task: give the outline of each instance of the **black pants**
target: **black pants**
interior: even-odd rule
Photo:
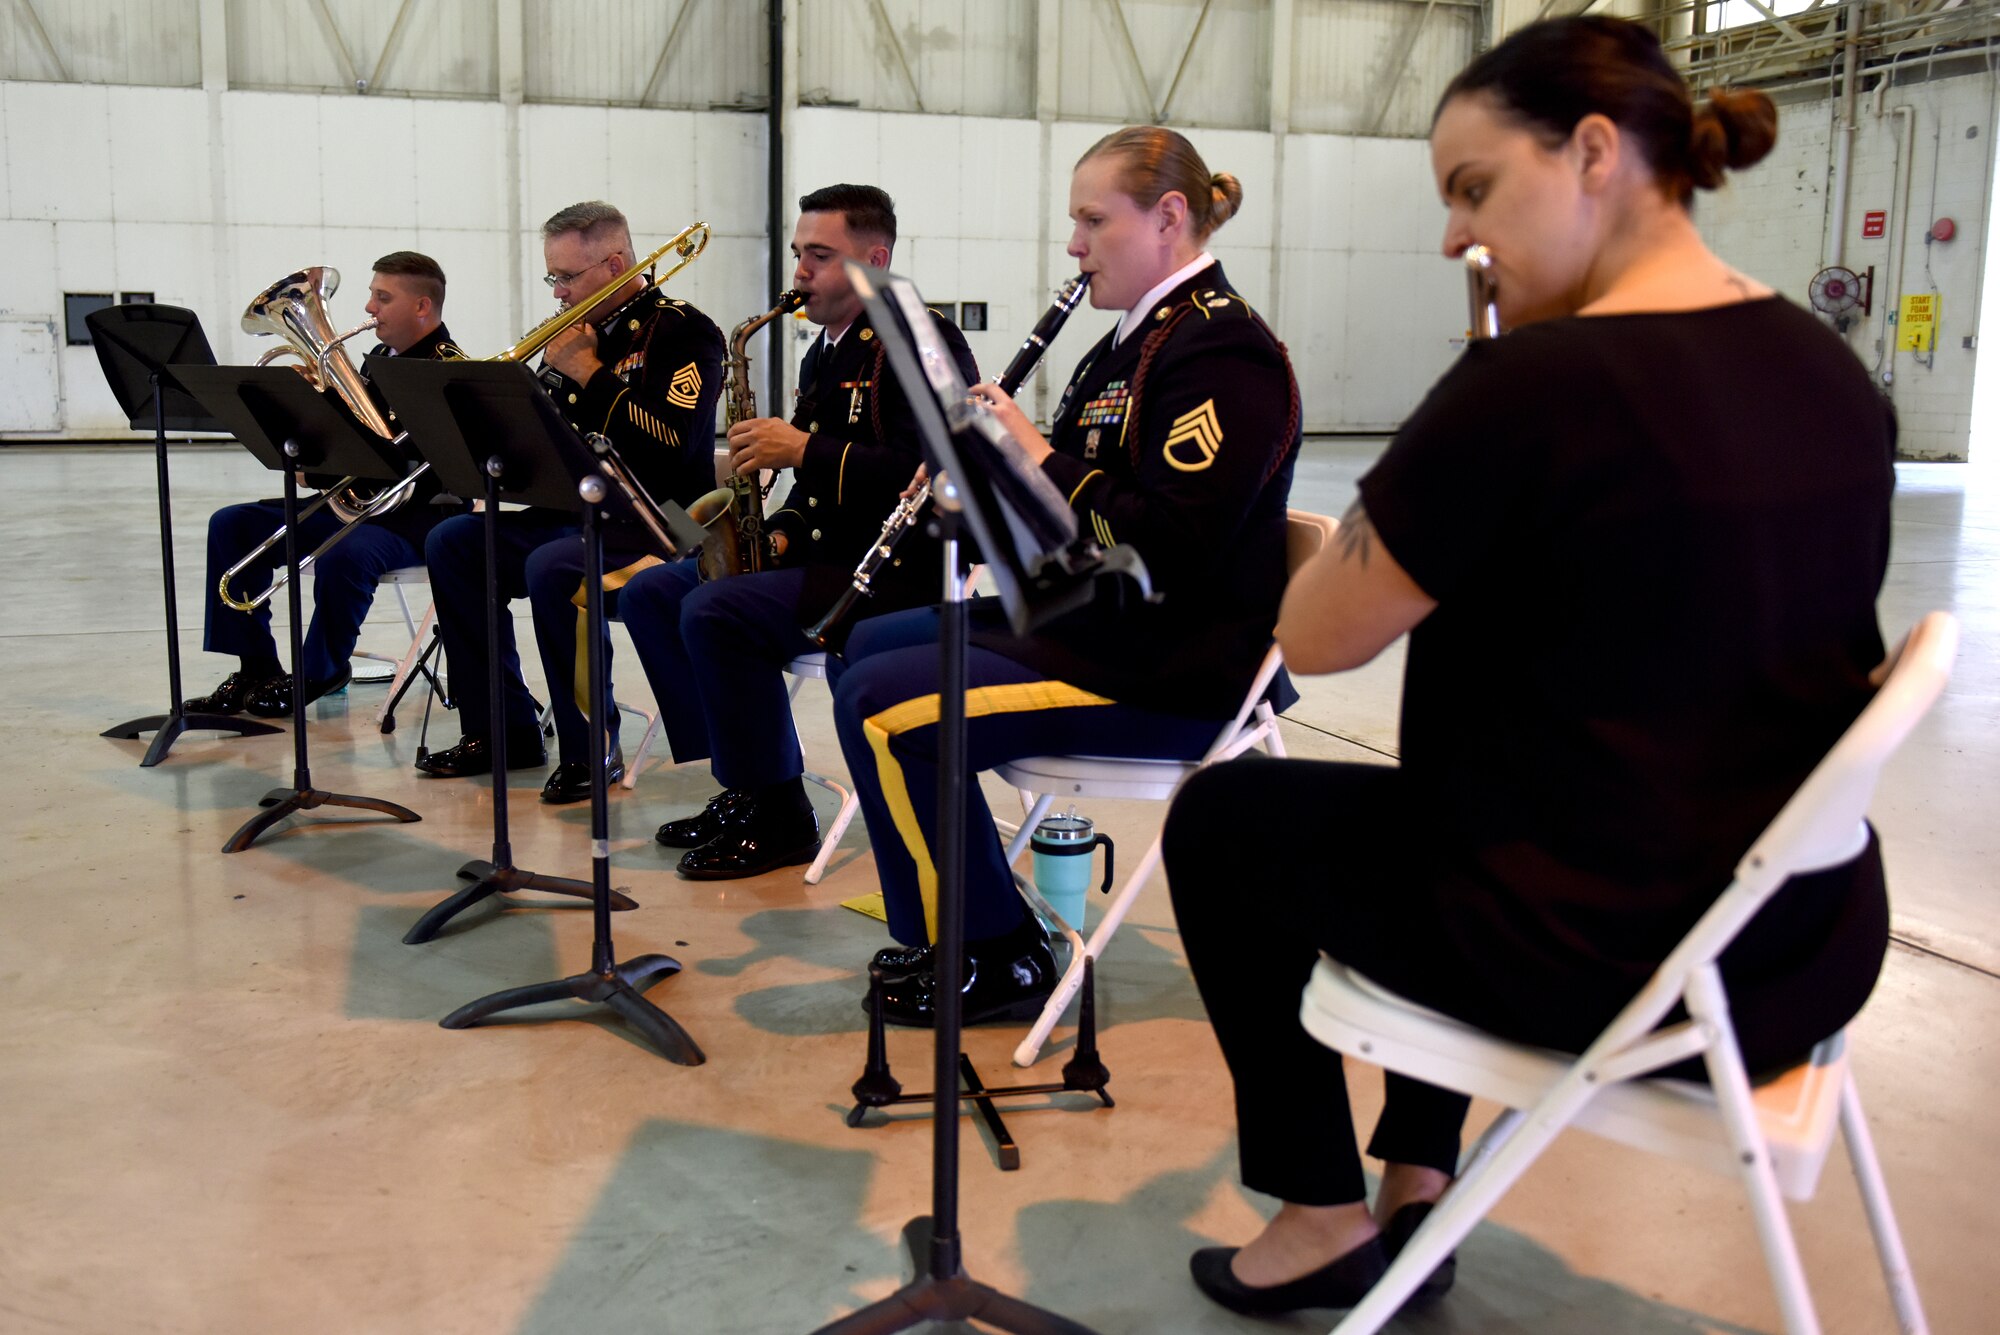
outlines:
[[[1398,768],[1251,758],[1201,771],[1180,792],[1165,823],[1164,860],[1184,947],[1235,1083],[1242,1176],[1247,1186],[1297,1204],[1326,1205],[1360,1201],[1365,1195],[1340,1057],[1306,1034],[1298,1019],[1300,995],[1321,950],[1398,994],[1510,1040],[1580,1053],[1643,984],[1652,965],[1560,956],[1532,934],[1529,907],[1513,903],[1467,932],[1468,906],[1506,901],[1506,891],[1474,880],[1438,842]],[[1788,882],[1722,957],[1722,972],[1738,1041],[1749,1071],[1775,1071],[1795,1063],[1858,1012],[1880,968],[1887,937],[1887,906],[1873,841],[1856,863]],[[1454,1172],[1466,1099],[1392,1074],[1369,1155]],[[1512,911],[1514,931],[1494,929]]]

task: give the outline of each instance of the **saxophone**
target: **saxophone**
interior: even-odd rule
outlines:
[[[763,492],[755,478],[732,471],[726,484],[702,496],[688,507],[688,516],[708,530],[698,561],[703,579],[718,579],[737,574],[758,573],[776,562],[763,526]],[[751,382],[747,340],[766,324],[803,306],[808,297],[798,290],[786,290],[772,309],[742,322],[731,332],[725,369],[725,429],[757,416],[755,394]]]
[[[917,523],[930,498],[932,485],[927,478],[910,496],[899,498],[875,541],[854,570],[849,583],[833,606],[805,632],[816,645],[826,649],[834,629],[848,616],[860,599],[871,595],[874,576],[891,560],[898,541]],[[1028,335],[1007,368],[992,382],[1009,395],[1015,395],[1037,368],[1044,353],[1087,290],[1089,277],[1080,273],[1067,281],[1056,293],[1056,299]]]

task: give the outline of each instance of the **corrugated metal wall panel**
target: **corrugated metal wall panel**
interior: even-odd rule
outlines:
[[[862,109],[1012,117],[1033,115],[1036,6],[1033,0],[880,0],[880,12],[871,0],[797,0],[800,100],[807,105],[854,106]]]
[[[766,6],[741,0],[525,0],[526,98],[541,102],[664,106],[698,108],[761,106],[767,99],[765,61]]]
[[[339,62],[305,0],[228,0],[226,7],[229,80],[232,87],[263,90],[354,91],[345,78]],[[394,11],[385,7],[382,22],[384,35]]]
[[[1165,116],[1172,125],[1261,128],[1269,125],[1270,47],[1270,6],[1263,0],[1214,0],[1204,22],[1202,0],[1097,0],[1066,0],[1062,12],[1059,114],[1065,119],[1144,123],[1157,119],[1185,53],[1187,65]]]
[[[411,0],[407,17],[386,63],[380,60],[381,45],[370,46],[363,78],[379,63],[381,75],[369,88],[374,93],[490,99],[498,97],[497,20],[492,0]]]
[[[1291,126],[1300,131],[1426,137],[1435,100],[1453,75],[1473,56],[1480,29],[1478,11],[1458,6],[1436,5],[1425,20],[1423,5],[1404,0],[1298,0],[1293,51]],[[1395,61],[1419,20],[1424,24],[1399,80]]]
[[[35,0],[31,14],[21,8],[27,0],[13,0],[0,24],[0,79],[181,87],[200,84],[199,0]],[[34,29],[37,22],[48,40],[46,45]],[[50,63],[50,47],[61,69]]]

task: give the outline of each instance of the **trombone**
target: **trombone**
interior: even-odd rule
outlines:
[[[261,295],[243,317],[246,332],[280,332],[289,346],[274,350],[258,363],[289,353],[314,366],[334,366],[334,386],[361,420],[399,449],[407,439],[408,431],[392,434],[339,344],[375,325],[373,319],[316,347],[319,326],[331,330],[318,299],[331,294],[338,282],[338,273],[324,266],[285,278]],[[567,306],[531,329],[515,344],[485,361],[524,362],[539,354],[554,338],[576,324],[638,272],[648,271],[646,291],[659,288],[699,257],[708,243],[711,229],[706,222],[695,222],[585,299]],[[301,520],[324,504],[332,504],[345,523],[298,563],[301,573],[360,524],[400,506],[431,465],[426,461],[352,512],[334,498],[356,481],[351,477],[318,498],[299,516]],[[219,585],[220,600],[238,611],[255,612],[277,594],[289,579],[289,569],[277,569],[268,588],[249,599],[240,599],[230,591],[233,580],[285,537],[286,527],[282,526],[222,575]],[[267,313],[268,300],[310,275],[316,295],[310,303],[299,297],[300,305],[317,306],[317,311],[284,309]],[[650,273],[670,250],[680,258],[663,276]],[[353,392],[338,371],[343,365],[353,379]],[[316,277],[323,272],[332,276],[329,284]],[[316,387],[326,389],[325,381],[315,378]]]

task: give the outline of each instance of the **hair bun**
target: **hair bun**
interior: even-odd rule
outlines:
[[[1210,227],[1218,227],[1236,214],[1244,197],[1241,183],[1233,174],[1225,172],[1211,174],[1210,181],[1211,200],[1210,211]]]
[[[1712,190],[1721,184],[1725,170],[1745,168],[1762,160],[1775,143],[1777,127],[1776,107],[1765,93],[1750,89],[1721,88],[1714,90],[1694,112],[1689,145],[1690,176],[1695,187]]]

